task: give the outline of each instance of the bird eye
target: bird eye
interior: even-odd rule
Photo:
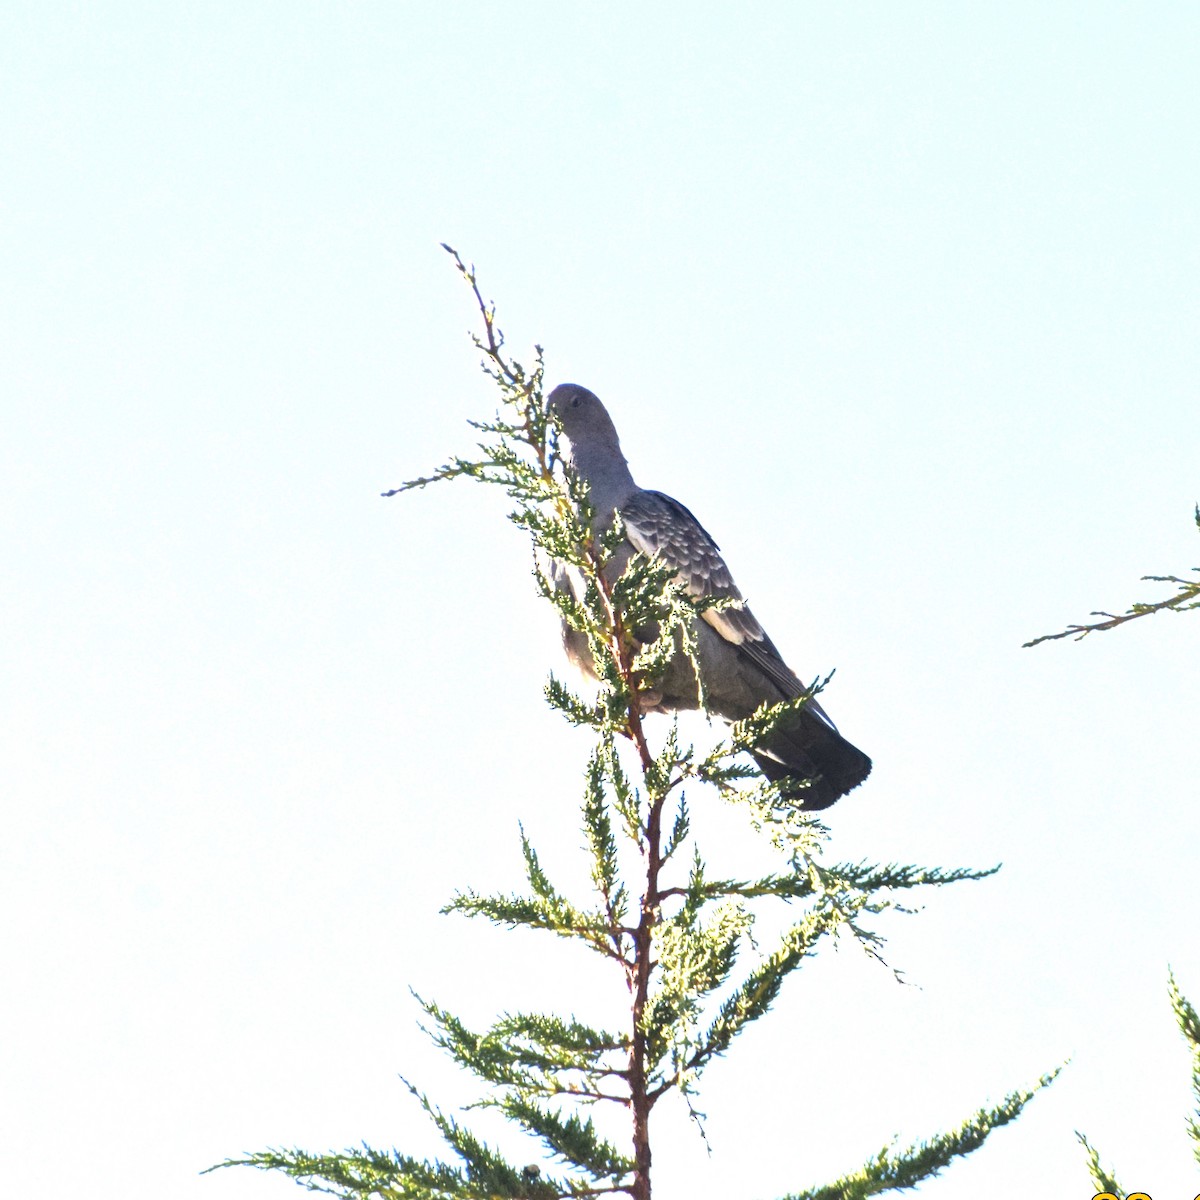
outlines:
[[[571,406],[575,408],[579,407],[582,398],[577,395],[572,398],[571,402]]]

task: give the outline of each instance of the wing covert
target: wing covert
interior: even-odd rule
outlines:
[[[705,620],[728,641],[737,644],[765,641],[765,633],[746,605],[713,539],[685,506],[662,493],[642,490],[630,498],[620,509],[630,543],[639,551],[647,555],[660,557],[675,569],[679,578],[695,598],[731,599],[734,605],[722,610],[709,610],[703,614]]]

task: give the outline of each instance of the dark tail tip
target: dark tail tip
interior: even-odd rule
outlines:
[[[760,769],[769,780],[779,783],[784,795],[795,800],[802,811],[822,811],[862,783],[869,776],[872,766],[870,758],[835,732],[830,731],[830,737],[819,745],[809,745],[803,753],[790,753],[783,762],[783,755],[753,754]],[[777,740],[771,749],[779,749]],[[786,748],[795,751],[795,745]]]

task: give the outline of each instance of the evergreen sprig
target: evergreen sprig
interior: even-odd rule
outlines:
[[[465,1172],[440,1162],[414,1159],[394,1151],[380,1151],[365,1146],[317,1156],[299,1149],[272,1149],[225,1161],[209,1171],[232,1166],[246,1166],[283,1173],[293,1178],[308,1190],[341,1197],[377,1197],[382,1200],[473,1200],[482,1194],[473,1188]]]
[[[1194,1143],[1193,1154],[1200,1164],[1200,1018],[1196,1009],[1181,991],[1173,972],[1169,970],[1169,996],[1172,1009],[1181,1032],[1188,1045],[1191,1059],[1192,1091],[1195,1104],[1194,1112],[1187,1118],[1186,1127],[1190,1138]]]
[[[1172,970],[1168,967],[1168,995],[1171,1008],[1177,1024],[1188,1046],[1191,1062],[1191,1084],[1195,1108],[1186,1118],[1185,1125],[1189,1138],[1193,1143],[1193,1155],[1200,1164],[1200,1018],[1195,1007],[1182,992]],[[1099,1192],[1109,1193],[1123,1200],[1126,1194],[1121,1188],[1111,1170],[1102,1165],[1099,1153],[1082,1132],[1076,1130],[1076,1138],[1084,1148],[1090,1177]]]
[[[544,1143],[552,1154],[595,1179],[623,1180],[634,1172],[634,1162],[598,1135],[591,1119],[582,1120],[575,1114],[564,1116],[526,1097],[508,1094],[497,1105],[511,1118]]]
[[[436,1029],[428,1030],[436,1045],[449,1052],[459,1065],[498,1087],[515,1090],[519,1095],[551,1097],[572,1096],[591,1103],[611,1096],[605,1082],[624,1075],[620,1059],[628,1054],[629,1040],[594,1028],[571,1018],[566,1021],[552,1014],[521,1013],[504,1016],[482,1035],[469,1030],[458,1017],[432,1002],[419,1000],[426,1014],[434,1021]],[[494,1098],[480,1103],[499,1103]]]
[[[578,939],[607,956],[614,954],[608,943],[610,929],[603,913],[587,912],[577,908],[560,894],[525,896],[484,896],[470,890],[458,894],[440,910],[443,914],[458,913],[468,916],[482,916],[496,924],[511,928],[524,927],[550,931],[560,936]]]
[[[956,1129],[915,1144],[897,1152],[892,1145],[885,1146],[860,1169],[830,1184],[787,1196],[783,1200],[860,1200],[889,1191],[913,1188],[920,1182],[939,1174],[956,1159],[971,1153],[980,1148],[990,1133],[1014,1120],[1033,1096],[1057,1077],[1061,1068],[1040,1078],[1032,1088],[1013,1092],[998,1105],[980,1110]]]
[[[1097,1193],[1107,1193],[1124,1200],[1126,1193],[1117,1180],[1111,1169],[1102,1164],[1099,1152],[1082,1132],[1076,1130],[1075,1136],[1085,1152],[1089,1177]]]
[[[600,528],[585,485],[559,456],[556,427],[543,395],[544,360],[539,346],[529,371],[507,353],[493,305],[484,301],[473,269],[447,248],[474,297],[484,332],[472,337],[501,401],[493,418],[470,422],[478,440],[475,456],[454,456],[431,474],[403,483],[385,496],[463,477],[501,489],[514,506],[508,517],[531,537],[535,588],[570,631],[587,642],[596,692],[587,698],[552,675],[544,687],[547,703],[570,723],[593,731],[580,809],[591,899],[579,903],[554,881],[522,828],[520,836],[526,890],[517,894],[483,894],[467,886],[442,909],[512,928],[540,929],[585,943],[623,981],[630,1001],[617,1033],[549,1013],[508,1013],[479,1033],[447,1008],[419,999],[433,1041],[485,1087],[477,1106],[497,1109],[564,1169],[557,1177],[515,1162],[409,1087],[453,1154],[454,1163],[430,1162],[365,1147],[327,1156],[273,1150],[224,1163],[282,1171],[312,1190],[393,1200],[479,1200],[504,1197],[532,1200],[617,1194],[643,1200],[651,1198],[650,1111],[669,1093],[689,1101],[706,1066],[772,1006],[786,982],[830,936],[850,936],[877,957],[882,938],[874,920],[887,910],[909,912],[897,898],[915,889],[983,879],[994,871],[866,863],[824,864],[829,830],[797,806],[803,796],[759,777],[746,754],[819,693],[829,679],[818,680],[797,699],[761,707],[703,756],[682,742],[674,722],[654,750],[642,724],[658,679],[679,654],[690,660],[702,706],[706,701],[696,655],[697,620],[730,600],[696,600],[658,557],[628,553],[621,516]],[[979,1145],[990,1132],[1013,1119],[1033,1093],[1020,1091],[995,1108],[981,1110],[960,1128],[898,1153],[887,1147],[856,1174],[803,1196],[843,1200],[913,1185]],[[688,787],[735,804],[779,859],[775,871],[745,881],[712,874],[693,839]],[[773,900],[791,906],[788,924],[771,949],[761,950],[751,936],[757,909]],[[599,1105],[627,1125],[627,1146],[602,1137],[590,1114]]]
[[[699,1039],[687,1064],[687,1074],[693,1077],[714,1057],[724,1053],[738,1034],[751,1023],[765,1015],[780,992],[785,978],[799,967],[813,951],[821,938],[839,928],[843,919],[843,915],[826,908],[813,911],[786,932],[773,952],[764,957],[729,999],[725,1001],[703,1036]]]

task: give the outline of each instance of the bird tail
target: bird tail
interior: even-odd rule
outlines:
[[[872,765],[870,758],[838,733],[814,702],[784,717],[751,752],[760,769],[769,780],[783,784],[785,794],[795,799],[802,810],[823,810],[867,779]]]

